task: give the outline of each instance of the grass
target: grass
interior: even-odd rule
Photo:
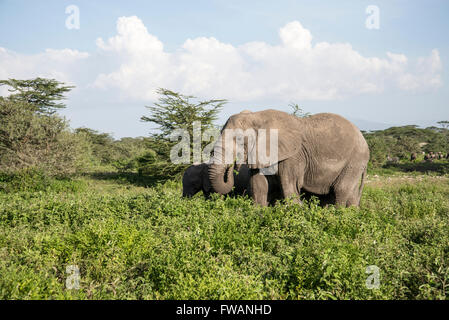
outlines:
[[[0,176],[0,299],[448,299],[449,286],[449,177],[400,172],[381,174],[390,167],[369,174],[360,208],[321,208],[314,200],[301,206],[292,203],[280,204],[269,208],[254,207],[249,199],[216,197],[211,201],[205,201],[200,194],[191,199],[181,199],[181,183],[172,181],[146,183],[132,175],[97,174],[71,179],[52,179],[36,176],[32,179]],[[80,272],[80,289],[66,289],[67,265],[78,265]],[[378,289],[368,289],[366,267],[376,265],[380,271],[380,285]]]

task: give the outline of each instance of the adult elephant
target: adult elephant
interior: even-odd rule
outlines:
[[[222,194],[226,194],[232,189],[233,181],[230,177],[233,167],[233,161],[228,164],[227,157],[230,153],[232,157],[248,163],[250,170],[250,181],[251,195],[255,202],[261,205],[267,205],[270,191],[270,184],[268,176],[260,174],[261,169],[277,166],[277,170],[274,175],[279,184],[282,198],[300,195],[301,190],[318,195],[324,195],[331,199],[333,204],[344,206],[359,205],[369,156],[369,148],[359,129],[349,121],[338,115],[329,113],[322,113],[305,118],[301,118],[276,110],[265,110],[257,112],[245,111],[230,117],[222,129],[220,138],[214,149],[214,155],[212,163],[209,167],[209,177],[213,189]],[[266,132],[265,137],[270,137],[269,129],[278,129],[277,158],[274,162],[261,157],[257,146],[262,146],[265,139],[261,132]],[[237,132],[244,133],[253,132],[255,139],[251,138],[249,134],[243,136],[244,141],[243,154],[239,151],[237,141],[241,141],[241,134],[237,140],[229,138]],[[265,140],[265,145],[270,149],[270,142]],[[269,150],[264,150],[265,155],[269,155]]]
[[[211,193],[215,192],[209,179],[208,170],[209,163],[203,163],[196,165],[192,165],[185,170],[182,180],[183,188],[183,197],[191,197],[200,191],[203,191],[204,198],[208,199]],[[234,188],[233,195],[245,195],[247,192],[249,184],[249,169],[247,165],[241,165],[236,172],[231,169],[232,176],[229,178],[232,179]]]

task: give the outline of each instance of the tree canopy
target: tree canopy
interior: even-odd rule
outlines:
[[[213,123],[217,118],[218,114],[227,100],[223,99],[216,99],[199,101],[193,96],[185,95],[166,89],[161,88],[157,91],[160,96],[158,100],[153,106],[147,106],[151,114],[150,116],[142,116],[140,120],[157,124],[158,128],[161,132],[161,136],[165,138],[169,136],[174,129],[182,128],[188,130],[189,134],[193,135],[193,122],[200,121],[202,130],[213,127]]]
[[[14,102],[26,102],[33,106],[37,112],[44,114],[52,114],[58,110],[67,106],[59,101],[66,99],[65,98],[65,93],[69,92],[75,86],[66,86],[65,83],[52,79],[47,79],[38,77],[38,78],[27,80],[18,80],[16,79],[0,80],[0,86],[5,85],[11,87],[7,90],[12,93],[6,98]]]

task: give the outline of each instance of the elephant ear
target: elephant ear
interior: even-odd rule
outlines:
[[[248,164],[251,169],[256,169],[267,168],[298,153],[302,145],[301,120],[286,113],[272,110],[268,110],[263,116],[263,121],[258,125],[253,125],[256,132],[256,137],[255,141],[248,141]],[[250,154],[256,155],[250,163]],[[257,152],[260,147],[262,152]]]

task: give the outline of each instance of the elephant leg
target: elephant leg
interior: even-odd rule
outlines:
[[[278,171],[280,186],[281,184],[282,195],[284,199],[288,198],[293,197],[295,202],[302,203],[299,197],[302,186],[303,188],[304,174],[304,166],[300,164],[299,167],[296,159],[286,159],[288,160],[279,163],[279,173]]]
[[[250,180],[250,184],[251,194],[252,198],[256,204],[258,204],[262,206],[267,206],[268,204],[268,184],[267,180],[265,176],[258,173],[255,173],[251,175]]]
[[[335,189],[335,204],[336,206],[347,207],[354,205],[354,206],[358,206],[359,203],[358,198],[354,193],[354,191],[349,188],[338,188],[340,189]]]
[[[335,198],[335,204],[338,206],[348,207],[351,206],[359,206],[360,199],[359,192],[359,188],[361,180],[362,172],[364,170],[351,169],[353,170],[346,170],[340,177],[337,182],[334,186]]]
[[[280,187],[279,180],[277,175],[270,175],[264,177],[267,179],[268,185],[268,201],[270,205],[275,205],[277,200],[282,200],[282,193]]]
[[[293,198],[294,202],[301,203],[303,202],[299,199],[299,193],[298,188],[300,191],[301,186],[296,186],[293,182],[280,179],[281,180],[282,194],[284,199],[291,198]]]

